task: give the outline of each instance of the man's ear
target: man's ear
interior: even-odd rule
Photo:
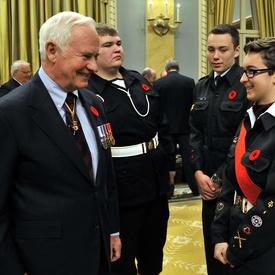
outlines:
[[[235,49],[235,55],[234,56],[235,58],[239,56],[240,52],[240,46],[237,46]]]
[[[46,52],[47,56],[50,61],[55,62],[57,55],[58,48],[56,44],[57,43],[51,42],[53,41],[48,41],[46,44]]]

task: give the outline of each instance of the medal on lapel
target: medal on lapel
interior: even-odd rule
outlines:
[[[108,139],[108,134],[107,136],[106,127],[105,129],[104,125],[99,125],[101,126],[97,126],[97,130],[102,144],[103,148],[106,149],[110,147],[110,143]]]
[[[115,144],[115,140],[113,135],[112,132],[111,125],[112,124],[109,123],[105,124],[107,133],[108,134],[108,138],[110,141],[111,145],[114,145]]]

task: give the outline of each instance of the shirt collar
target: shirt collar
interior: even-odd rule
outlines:
[[[215,80],[216,76],[220,75],[222,77],[227,74],[227,73],[231,68],[232,67],[229,68],[224,72],[222,74],[218,74],[215,70],[214,73],[214,78]]]
[[[247,114],[248,113],[251,125],[251,127],[253,127],[255,123],[256,119],[255,115],[253,111],[253,107],[252,106],[247,110]],[[266,111],[259,115],[258,119],[263,115],[266,113],[268,113],[274,117],[275,117],[275,104],[273,103]]]
[[[64,90],[55,82],[49,77],[41,66],[38,72],[39,75],[44,85],[47,89],[54,103],[58,110],[60,110],[62,107],[65,101],[67,96],[67,92]],[[78,90],[75,90],[73,93],[78,97]]]

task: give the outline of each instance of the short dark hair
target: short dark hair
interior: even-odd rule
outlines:
[[[234,48],[237,48],[239,45],[239,33],[237,29],[231,25],[227,24],[220,24],[212,28],[208,34],[227,34],[227,33],[231,35]]]
[[[97,23],[95,27],[96,27],[96,30],[99,36],[103,36],[107,35],[114,36],[119,36],[119,34],[117,30],[117,29],[110,25],[103,23]]]
[[[275,70],[275,37],[265,37],[267,38],[263,38],[248,42],[244,47],[244,51],[246,54],[251,52],[260,53],[265,65],[269,68]]]

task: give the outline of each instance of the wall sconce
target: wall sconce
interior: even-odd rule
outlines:
[[[147,19],[147,20],[154,31],[157,35],[161,36],[165,35],[169,30],[175,31],[174,30],[178,29],[181,23],[179,13],[180,15],[180,4],[177,4],[177,16],[175,22],[174,20],[174,25],[169,24],[170,17],[169,19],[168,14],[168,1],[165,1],[165,15],[160,14],[160,15],[155,17],[154,19],[152,16],[152,1],[150,1],[149,6],[149,19]]]

